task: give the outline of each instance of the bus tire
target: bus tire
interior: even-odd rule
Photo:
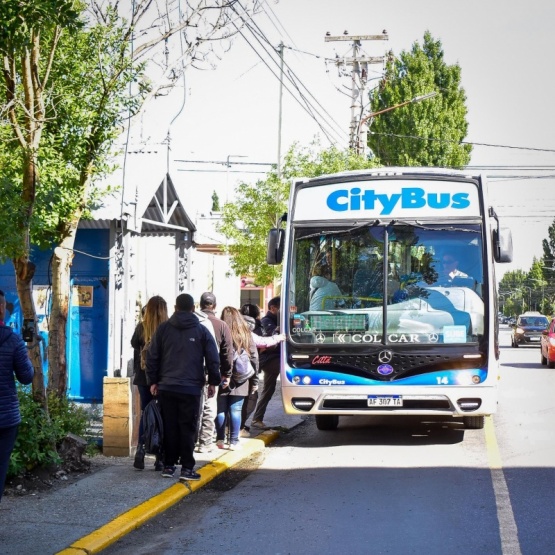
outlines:
[[[315,417],[316,421],[316,425],[319,430],[325,430],[325,431],[337,429],[339,422],[339,415],[316,415]]]
[[[484,429],[484,416],[464,416],[463,419],[464,427],[467,429]]]

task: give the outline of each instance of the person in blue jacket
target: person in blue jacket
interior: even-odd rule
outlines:
[[[21,418],[17,393],[15,378],[22,384],[31,384],[34,374],[34,370],[28,356],[26,345],[20,337],[14,333],[11,327],[5,325],[6,300],[4,292],[0,290],[0,501],[2,496],[10,458],[15,442]]]

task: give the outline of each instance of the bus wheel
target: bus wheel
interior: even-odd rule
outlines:
[[[316,425],[319,430],[333,430],[337,429],[339,422],[339,415],[316,415],[315,417],[316,421]]]
[[[464,416],[463,419],[464,427],[467,429],[483,429],[484,425],[484,416]]]

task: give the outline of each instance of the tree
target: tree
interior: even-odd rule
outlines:
[[[189,2],[185,14],[179,5],[170,7],[162,0],[135,0],[129,9],[116,1],[90,2],[89,8],[77,0],[4,0],[0,5],[0,53],[2,57],[4,82],[0,90],[0,110],[9,120],[0,120],[0,137],[9,129],[14,140],[1,144],[0,160],[13,159],[12,167],[1,170],[2,196],[8,196],[13,204],[10,229],[13,233],[1,255],[13,259],[19,298],[24,318],[37,320],[32,297],[33,266],[30,244],[56,244],[52,258],[52,302],[49,343],[49,389],[60,396],[65,395],[67,386],[66,331],[69,302],[69,277],[76,231],[80,220],[86,213],[94,192],[94,178],[107,168],[107,160],[116,138],[148,99],[173,87],[188,64],[198,66],[208,62],[210,52],[220,39],[227,39],[239,30],[239,23],[257,3],[247,1],[248,11],[235,0],[223,1],[216,6],[201,0]],[[46,404],[39,347],[35,342],[29,349],[35,369],[34,396]],[[142,78],[149,71],[150,83]]]
[[[548,237],[542,241],[543,252],[542,263],[543,277],[551,283],[555,283],[555,219],[548,229]]]
[[[543,310],[548,314],[555,314],[555,219],[548,229],[548,237],[542,241],[543,253],[541,261],[542,276],[546,283],[544,303]]]
[[[544,311],[545,291],[545,287],[547,284],[543,276],[542,261],[534,257],[532,265],[526,276],[526,286],[530,288],[530,309],[538,310],[543,313]]]
[[[224,205],[221,223],[219,229],[229,241],[226,249],[232,257],[231,266],[237,275],[252,276],[257,284],[265,285],[280,277],[282,268],[266,264],[266,242],[269,230],[278,226],[280,218],[287,210],[291,180],[295,177],[313,177],[329,173],[374,167],[375,163],[348,150],[343,151],[333,147],[326,150],[318,150],[317,144],[312,148],[301,148],[297,145],[293,145],[285,156],[281,180],[275,170],[271,171],[265,180],[253,184],[241,183],[238,188],[235,202]]]
[[[524,311],[525,304],[524,295],[524,285],[526,281],[527,275],[523,270],[519,269],[518,270],[506,272],[500,281],[499,286],[499,294],[506,300],[503,304],[505,314],[511,314],[516,315]]]
[[[376,112],[410,100],[416,97],[435,91],[440,93],[435,97],[392,110],[377,116],[372,122],[367,144],[385,166],[432,166],[462,168],[469,162],[472,146],[462,143],[468,131],[466,96],[461,86],[461,69],[458,64],[450,65],[445,64],[441,42],[434,40],[430,33],[426,31],[422,47],[418,42],[414,43],[410,52],[402,51],[398,58],[389,57],[384,76],[377,88],[370,93],[371,111]]]
[[[214,190],[211,199],[212,197],[212,209],[211,207],[212,212],[219,212],[220,210],[220,202],[218,194]]]
[[[36,314],[32,297],[32,284],[35,268],[29,257],[31,241],[31,228],[37,192],[40,186],[39,165],[39,148],[46,118],[51,73],[55,54],[63,29],[73,34],[80,26],[80,10],[74,2],[53,0],[42,2],[7,0],[0,4],[0,51],[3,61],[2,111],[7,116],[16,144],[15,170],[19,169],[21,173],[21,193],[18,199],[11,199],[14,207],[12,220],[14,236],[10,240],[10,255],[13,261],[19,298],[24,317],[36,321]],[[29,352],[35,371],[33,390],[36,400],[46,405],[42,364],[38,342],[32,342]],[[9,173],[5,178],[14,178]]]

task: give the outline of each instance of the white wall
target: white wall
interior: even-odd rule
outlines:
[[[197,251],[193,251],[192,255],[191,272],[191,288],[189,292],[198,303],[203,292],[208,291],[213,292],[217,300],[217,308],[220,310],[226,306],[231,306],[239,308],[240,298],[240,278],[232,273],[229,257],[225,255],[214,255]]]

